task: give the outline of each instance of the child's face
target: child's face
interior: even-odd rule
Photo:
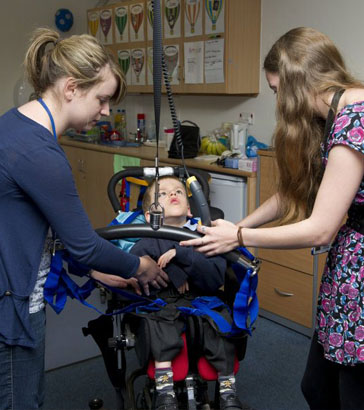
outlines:
[[[171,225],[182,225],[186,222],[186,217],[191,217],[190,209],[185,189],[182,183],[178,180],[171,178],[166,178],[159,181],[159,201],[164,209],[164,213],[165,223]],[[152,190],[152,200],[154,203],[154,190]],[[147,212],[146,217],[148,221],[149,217]]]

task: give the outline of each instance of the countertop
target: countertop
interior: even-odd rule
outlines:
[[[69,146],[96,151],[114,154],[118,154],[153,161],[156,154],[156,147],[145,146],[143,145],[139,147],[113,147],[105,145],[85,142],[72,140],[73,139],[62,135],[59,141],[61,145]],[[198,157],[191,159],[186,159],[185,162],[188,167],[202,169],[207,171],[238,176],[245,177],[249,180],[256,178],[256,172],[250,172],[237,169],[225,168],[216,164],[212,164],[208,161],[200,159]],[[181,160],[177,159],[168,158],[168,153],[164,147],[159,147],[159,159],[162,164],[181,165]]]

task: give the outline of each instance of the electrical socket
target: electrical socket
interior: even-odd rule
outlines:
[[[239,115],[239,120],[244,123],[247,123],[249,125],[253,125],[254,123],[255,118],[254,113],[250,112],[241,112]]]

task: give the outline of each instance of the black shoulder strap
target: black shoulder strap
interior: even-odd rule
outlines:
[[[325,151],[323,152],[326,152],[327,148],[327,142],[331,128],[333,124],[337,109],[339,101],[341,97],[345,90],[346,89],[340,89],[335,92],[331,104],[326,121],[325,125],[323,141],[324,141]]]
[[[185,120],[181,122],[181,124],[185,124],[188,123],[196,127],[197,128],[199,128],[197,124],[189,120]]]

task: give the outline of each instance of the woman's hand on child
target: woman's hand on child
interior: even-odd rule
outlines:
[[[127,279],[114,275],[108,274],[93,270],[90,275],[92,278],[101,282],[106,285],[113,287],[122,288],[126,288],[129,286],[133,288],[135,292],[139,295],[141,295],[141,290],[137,279],[135,278],[131,278]]]
[[[148,256],[141,256],[140,259],[140,264],[135,276],[142,287],[146,295],[150,296],[149,288],[149,284],[158,289],[162,286],[163,288],[168,286],[167,282],[169,281],[168,275],[163,271],[153,259]]]
[[[165,268],[168,263],[176,256],[176,248],[175,250],[174,248],[169,250],[160,256],[157,263],[161,268]]]
[[[236,225],[231,222],[219,219],[212,222],[212,227],[202,226],[197,227],[198,232],[203,233],[203,237],[180,242],[180,246],[192,246],[196,247],[195,250],[203,253],[209,256],[228,252],[234,249],[238,246],[237,233],[238,229]]]
[[[186,281],[178,288],[178,292],[181,294],[183,294],[189,291],[189,286],[188,281]]]

